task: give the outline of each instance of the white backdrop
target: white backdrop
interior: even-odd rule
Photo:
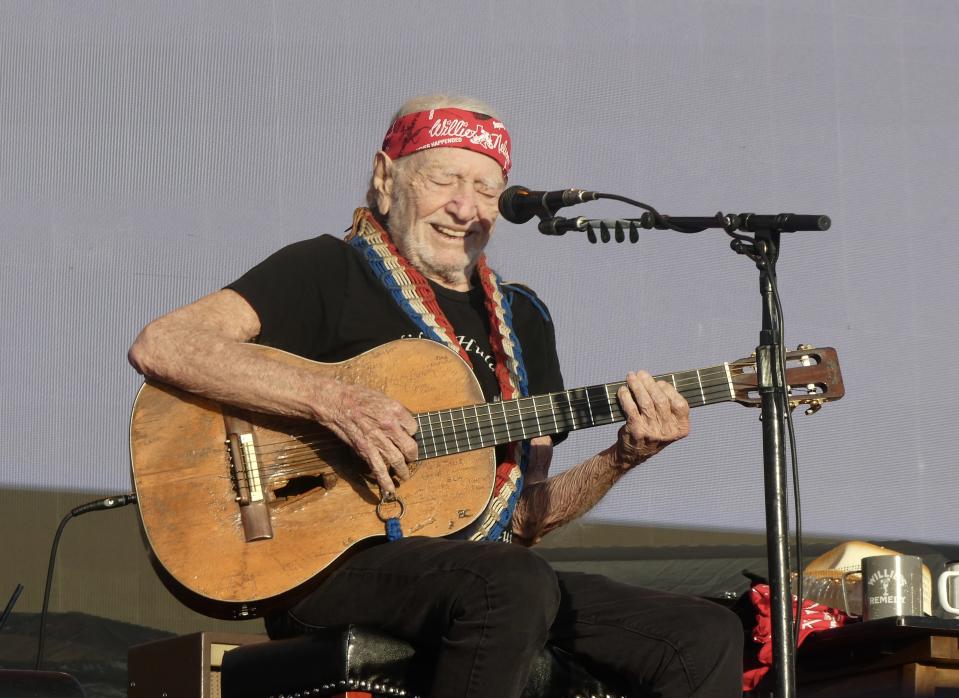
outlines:
[[[281,244],[348,226],[391,112],[410,95],[446,90],[481,97],[500,110],[515,140],[513,182],[544,190],[573,186],[634,196],[672,215],[707,215],[722,211],[825,213],[833,217],[832,231],[784,236],[780,275],[788,342],[837,346],[849,395],[813,417],[797,417],[806,532],[820,534],[955,542],[957,374],[949,368],[957,327],[953,205],[959,170],[959,6],[952,1],[872,0],[601,2],[451,3],[7,2],[0,8],[0,486],[114,492],[129,489],[126,422],[139,379],[124,359],[139,327],[161,312],[221,287]],[[591,245],[574,234],[554,239],[501,221],[489,255],[503,275],[535,287],[553,311],[568,386],[620,379],[630,367],[662,371],[697,367],[747,355],[757,342],[760,312],[757,273],[751,262],[730,252],[724,233],[645,232],[638,245]],[[625,479],[592,513],[595,520],[758,531],[764,527],[759,413],[727,404],[694,412],[694,434]],[[559,469],[609,444],[614,428],[575,434],[556,454]],[[630,215],[632,210],[596,203],[577,210],[583,215]]]

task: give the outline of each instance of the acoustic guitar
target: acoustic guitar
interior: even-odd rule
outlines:
[[[411,478],[397,488],[398,501],[384,504],[366,466],[333,434],[316,423],[239,410],[150,380],[138,391],[131,418],[131,464],[142,527],[156,569],[170,590],[191,608],[215,617],[249,619],[314,587],[334,562],[349,550],[383,541],[385,517],[400,516],[404,534],[436,537],[460,533],[481,516],[493,491],[496,444],[614,423],[626,419],[615,396],[622,381],[487,404],[470,366],[446,346],[424,339],[396,340],[341,363],[322,364],[268,347],[252,345],[275,361],[295,365],[338,380],[361,384],[380,391],[404,404],[416,417],[419,460],[411,465]],[[760,405],[754,358],[746,358],[710,367],[656,376],[672,383],[693,407],[730,401],[752,406]],[[787,354],[786,377],[792,406],[808,404],[807,413],[845,394],[835,349],[803,346]]]

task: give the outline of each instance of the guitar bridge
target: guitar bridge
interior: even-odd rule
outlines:
[[[260,478],[259,466],[256,454],[254,438],[250,432],[242,434],[230,434],[226,444],[230,454],[232,477],[236,494],[236,501],[242,505],[246,505],[263,500],[263,493]]]
[[[224,414],[227,431],[226,445],[230,456],[232,478],[245,538],[248,542],[273,538],[273,534],[269,510],[262,486],[260,465],[257,455],[257,445],[252,425],[244,420]]]

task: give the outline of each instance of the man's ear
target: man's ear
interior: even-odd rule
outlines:
[[[384,151],[379,150],[374,157],[372,183],[375,193],[378,212],[384,216],[388,214],[391,202],[394,181],[393,172],[393,163],[391,159]]]

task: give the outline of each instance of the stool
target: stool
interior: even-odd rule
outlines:
[[[344,698],[370,698],[374,696],[413,698],[426,695],[432,680],[433,659],[428,652],[416,649],[408,643],[372,629],[352,625],[342,629],[326,629],[307,636],[241,646],[224,654],[221,670],[222,698],[282,698],[332,696]],[[600,679],[589,672],[567,652],[550,645],[537,655],[522,698],[548,698],[566,696],[611,698],[625,696],[624,691],[606,678]]]

